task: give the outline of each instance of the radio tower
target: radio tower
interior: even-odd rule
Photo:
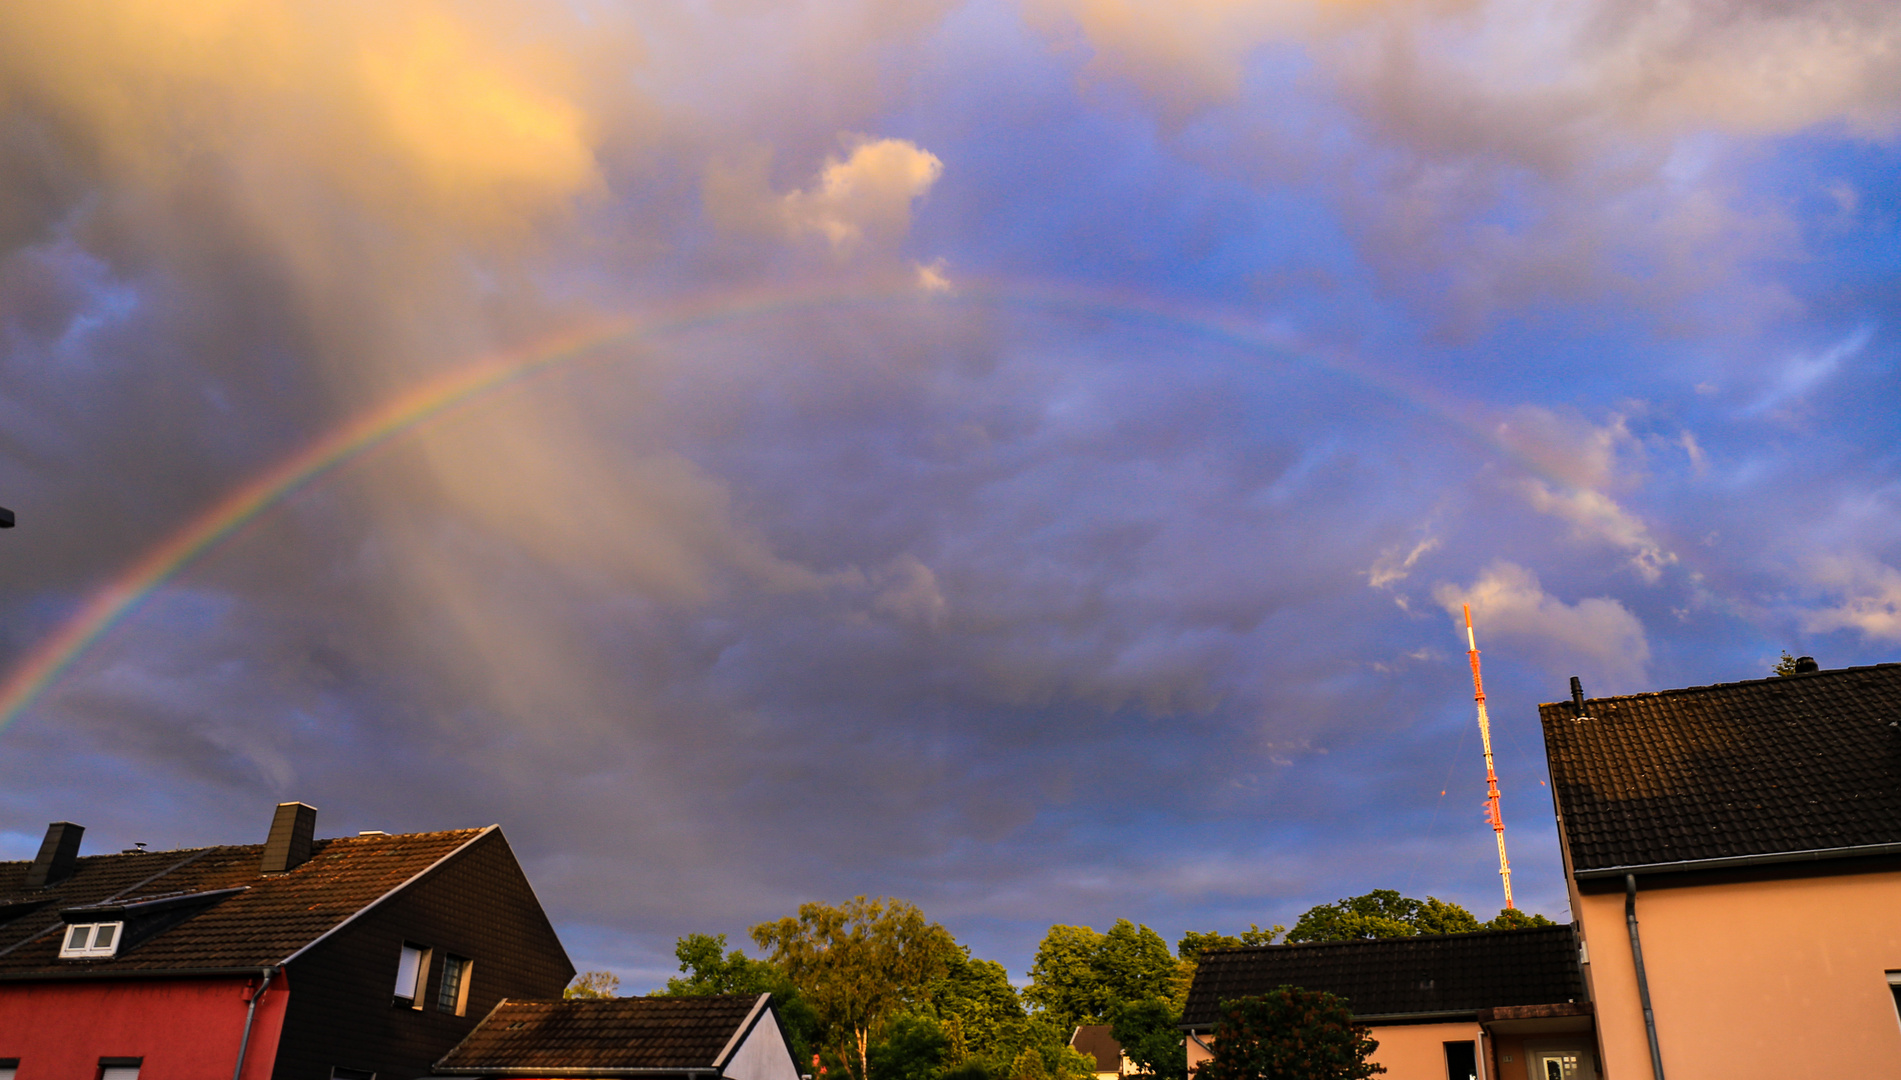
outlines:
[[[1507,857],[1498,785],[1495,773],[1488,716],[1482,682],[1479,653],[1476,647],[1469,604],[1463,606],[1469,649],[1468,654],[1474,681],[1477,716],[1482,738],[1488,786],[1486,816],[1495,833],[1506,909],[1514,909],[1511,884],[1511,873]]]

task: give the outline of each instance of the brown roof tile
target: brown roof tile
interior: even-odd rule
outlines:
[[[0,923],[0,979],[61,978],[261,967],[277,964],[485,831],[470,829],[443,832],[349,837],[316,841],[311,859],[285,874],[264,876],[259,871],[263,845],[239,845],[172,851],[82,856],[72,876],[43,890],[28,889],[24,881],[31,862],[0,862],[0,918],[14,914]],[[240,888],[244,891],[212,899],[194,915],[141,941],[132,938],[118,957],[98,960],[58,960],[62,910],[106,903],[127,904],[159,897]]]
[[[550,1001],[503,1001],[456,1047],[435,1065],[436,1073],[465,1075],[537,1069],[647,1069],[677,1071],[714,1069],[722,1051],[752,1013],[759,999],[745,994],[701,997],[590,999]]]
[[[1574,872],[1901,843],[1901,663],[1587,700],[1581,721],[1570,701],[1539,706],[1549,763]]]

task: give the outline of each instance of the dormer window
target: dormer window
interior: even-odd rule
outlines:
[[[59,953],[60,958],[110,958],[116,954],[123,922],[80,923],[69,925]]]

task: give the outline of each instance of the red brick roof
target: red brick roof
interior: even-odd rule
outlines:
[[[1888,664],[1585,701],[1583,720],[1570,701],[1539,706],[1550,768],[1574,872],[1901,844],[1901,664]]]
[[[0,862],[0,979],[62,978],[265,967],[281,962],[486,831],[469,829],[442,832],[348,837],[316,841],[311,859],[285,874],[266,876],[259,872],[263,844],[79,857],[73,875],[42,890],[24,885],[31,862]],[[243,891],[206,899],[203,908],[141,942],[130,936],[117,957],[97,960],[59,960],[63,910],[103,904],[126,905],[162,897],[236,889]],[[189,914],[189,906],[172,911],[172,917]],[[107,910],[100,921],[118,917]]]
[[[663,1071],[712,1071],[724,1063],[718,1060],[760,1004],[760,998],[743,994],[699,997],[590,999],[550,1001],[502,1001],[461,1044],[434,1065],[436,1073],[447,1075],[529,1075],[538,1070],[639,1069]]]

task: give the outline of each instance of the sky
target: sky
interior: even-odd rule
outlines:
[[[76,0],[0,12],[0,501],[19,515],[0,548],[0,858],[31,858],[49,820],[84,824],[88,852],[262,841],[277,801],[317,805],[319,836],[501,825],[577,963],[641,991],[665,980],[680,935],[745,932],[806,902],[899,896],[1021,979],[1048,926],[1136,920],[1166,935],[1292,922],[1309,906],[1383,887],[1460,902],[1486,918],[1502,906],[1460,609],[1477,622],[1519,907],[1568,919],[1536,711],[1578,676],[1591,697],[1763,677],[1784,649],[1830,668],[1901,660],[1901,7],[1886,2],[1414,0],[700,0],[114,4]]]

